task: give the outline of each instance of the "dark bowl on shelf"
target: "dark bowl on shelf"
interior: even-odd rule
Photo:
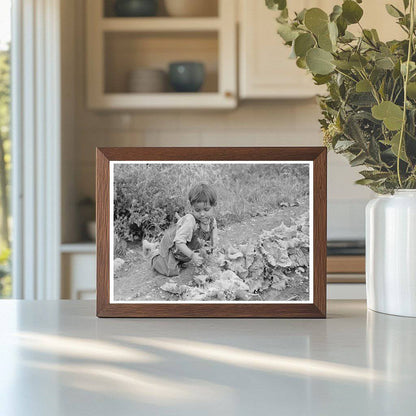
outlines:
[[[158,4],[158,0],[117,0],[114,7],[115,12],[116,16],[123,17],[149,17],[157,15]]]
[[[204,82],[205,78],[205,68],[203,63],[197,62],[174,62],[169,65],[169,80],[172,87],[176,92],[198,92],[201,88]]]

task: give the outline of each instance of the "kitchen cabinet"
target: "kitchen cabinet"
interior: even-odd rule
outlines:
[[[236,9],[234,0],[206,0],[217,1],[217,16],[199,17],[170,17],[162,14],[155,17],[116,17],[112,11],[113,1],[88,0],[86,5],[87,17],[87,104],[89,109],[133,109],[152,108],[187,109],[232,108],[237,105],[236,32]],[[127,79],[132,70],[147,68],[167,71],[170,63],[176,61],[195,61],[204,63],[206,74],[205,81],[201,91],[193,93],[177,93],[166,88],[166,92],[150,93],[142,93],[128,92]]]
[[[284,45],[280,37],[276,32],[277,27],[275,18],[279,12],[268,10],[263,1],[239,0],[239,95],[243,99],[309,98],[319,93],[320,88],[314,85],[311,75],[307,74],[305,70],[298,68],[294,60],[289,58],[290,48]],[[322,7],[321,2],[308,0],[294,0],[289,3],[290,10],[299,11],[306,7]]]
[[[284,45],[282,40],[276,32],[277,26],[275,18],[279,12],[268,10],[263,1],[239,0],[239,95],[241,99],[272,99],[307,98],[325,92],[325,88],[314,85],[311,75],[296,66],[295,60],[289,58],[291,49]],[[368,1],[361,4],[364,10],[364,15],[361,23],[365,28],[377,28],[381,40],[387,40],[395,38],[403,38],[404,34],[395,22],[393,17],[389,16],[383,4],[373,1]],[[300,11],[304,8],[319,7],[327,12],[331,11],[334,4],[342,3],[336,0],[293,0],[288,2],[289,12]],[[349,26],[350,31],[357,33],[361,30],[358,25]],[[395,0],[391,3],[402,9],[402,0]]]
[[[61,296],[63,299],[84,300],[95,299],[96,295],[96,266],[95,243],[77,243],[75,244],[62,244],[61,247],[62,285],[61,284],[62,291]]]

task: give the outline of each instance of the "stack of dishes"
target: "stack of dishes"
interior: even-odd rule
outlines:
[[[167,88],[167,79],[166,72],[162,70],[158,69],[144,68],[139,68],[134,70],[129,73],[128,82],[128,91],[134,93],[158,93],[165,92]]]

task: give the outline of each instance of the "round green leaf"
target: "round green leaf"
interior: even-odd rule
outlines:
[[[329,52],[331,52],[335,51],[337,42],[338,30],[336,23],[330,21],[327,25],[326,30],[318,35],[318,43],[320,48],[325,50]]]
[[[395,63],[392,58],[393,57],[383,57],[379,59],[376,59],[375,63],[376,67],[387,70],[391,70],[394,69]]]
[[[395,131],[400,129],[402,125],[403,111],[400,106],[397,105],[390,101],[384,101],[379,104],[372,107],[372,113],[373,117],[384,122],[385,126],[390,130]]]
[[[402,62],[400,66],[400,70],[403,77],[407,76],[406,75],[407,62],[406,64],[406,62]],[[410,61],[409,64],[409,73],[410,73],[416,70],[416,65],[414,62]]]
[[[335,60],[332,62],[336,65],[335,66],[341,70],[348,70],[352,69],[353,66],[351,64],[348,60]]]
[[[347,0],[343,3],[342,7],[343,11],[342,15],[346,20],[346,21],[350,24],[358,23],[363,15],[363,10],[355,1],[351,0]]]
[[[346,19],[341,15],[336,21],[337,26],[339,34],[342,36],[344,36],[348,25]]]
[[[316,8],[310,8],[305,14],[304,24],[311,32],[317,35],[326,31],[328,22],[328,16],[322,9]]]
[[[391,150],[392,152],[395,156],[399,156],[399,148],[400,150],[400,159],[406,162],[409,162],[404,147],[402,142],[402,145],[400,149],[400,132],[399,132],[394,135],[390,141],[386,140],[382,140],[381,142],[386,145],[391,146]]]
[[[330,82],[331,78],[331,75],[323,75],[315,74],[313,77],[313,79],[316,85],[322,85]]]
[[[286,0],[266,0],[266,5],[269,9],[274,10],[284,10],[286,7]]]
[[[412,82],[407,84],[407,97],[411,99],[416,100],[416,82]]]
[[[338,5],[336,5],[333,7],[333,11],[330,15],[330,20],[331,22],[335,22],[342,13],[342,7]]]
[[[309,50],[315,46],[315,42],[313,36],[309,33],[303,33],[297,37],[294,43],[294,49],[297,57],[305,57],[308,50]]]
[[[376,29],[371,29],[371,32],[373,36],[373,39],[377,42],[381,41],[380,40]]]
[[[386,4],[385,6],[388,13],[392,16],[397,18],[402,17],[404,16],[402,12],[394,6],[390,4]]]
[[[338,28],[336,24],[337,23],[331,22],[328,24],[328,28],[330,39],[331,37],[331,42],[335,45],[336,45],[338,34]]]
[[[298,37],[299,33],[298,31],[292,29],[292,27],[288,24],[278,24],[278,28],[277,31],[278,33],[282,38],[285,42],[290,42],[294,40]]]
[[[330,73],[335,69],[335,65],[332,63],[333,59],[332,54],[322,49],[318,48],[313,48],[308,51],[306,55],[306,62],[309,69],[313,74],[326,75]]]
[[[306,61],[305,57],[300,57],[296,60],[296,64],[299,68],[303,69],[306,69],[307,68]]]
[[[307,9],[303,8],[305,9],[303,9],[298,13],[296,13],[296,18],[294,19],[300,22],[303,23],[304,19]]]
[[[365,79],[360,81],[356,84],[356,91],[359,92],[371,92],[371,82]]]
[[[331,39],[328,32],[325,32],[318,35],[318,44],[320,48],[326,51],[331,52],[333,51],[333,45],[331,41]]]
[[[361,55],[357,53],[353,53],[355,54],[352,54],[349,60],[350,64],[351,62],[352,67],[359,69],[363,69],[367,64],[368,63],[364,56]]]

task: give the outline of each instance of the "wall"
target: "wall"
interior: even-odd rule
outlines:
[[[77,211],[77,202],[87,196],[94,197],[95,187],[95,146],[314,146],[321,145],[321,134],[318,123],[319,109],[314,99],[306,100],[262,101],[242,102],[235,111],[162,111],[104,112],[88,111],[85,106],[85,39],[84,4],[83,0],[73,0],[75,18],[66,20],[64,29],[67,33],[63,50],[66,55],[63,60],[73,64],[73,71],[63,71],[63,84],[69,95],[73,90],[74,96],[73,114],[68,109],[66,143],[64,148],[63,163],[64,190],[63,195],[64,208],[73,213]],[[330,153],[328,165],[328,234],[329,238],[355,238],[364,236],[364,208],[366,201],[373,195],[370,191],[353,183],[358,177],[357,170],[351,169],[342,157]],[[69,218],[77,217],[68,215],[68,219],[64,214],[63,235],[64,242],[79,238],[79,231],[76,236],[73,230],[80,230],[80,224],[75,228]],[[71,143],[71,134],[74,139]]]

